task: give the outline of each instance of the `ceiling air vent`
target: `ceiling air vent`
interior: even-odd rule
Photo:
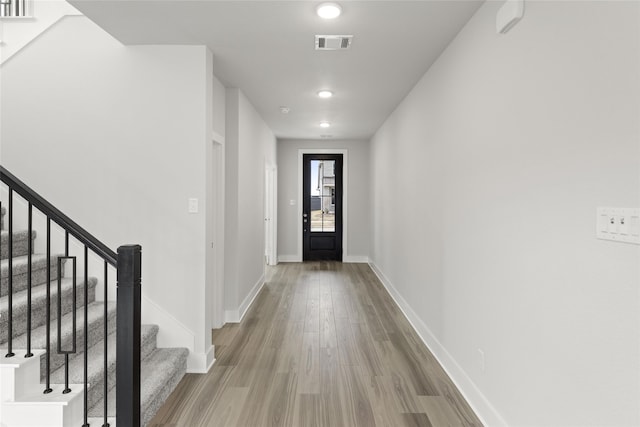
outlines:
[[[315,35],[315,50],[342,50],[350,48],[353,39],[353,35]]]

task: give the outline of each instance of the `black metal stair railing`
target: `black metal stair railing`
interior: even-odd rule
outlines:
[[[51,381],[52,367],[52,310],[52,268],[56,266],[56,323],[54,327],[57,333],[56,354],[64,357],[63,363],[65,382],[62,394],[72,391],[70,380],[70,356],[78,354],[77,335],[82,335],[83,405],[83,426],[89,426],[88,375],[89,335],[89,255],[100,258],[104,266],[103,277],[103,327],[101,332],[103,341],[103,403],[101,426],[109,427],[108,418],[108,336],[109,332],[108,323],[108,269],[116,269],[116,398],[115,419],[118,427],[140,427],[141,293],[141,247],[137,245],[127,245],[119,247],[116,253],[80,226],[0,165],[0,179],[7,187],[7,277],[6,281],[7,297],[7,351],[4,357],[17,357],[14,348],[14,271],[13,267],[14,253],[14,198],[16,194],[27,204],[26,328],[26,348],[25,357],[33,357],[32,341],[33,327],[32,321],[33,255],[34,207],[46,220],[46,292],[44,312],[45,344],[44,394],[53,393]],[[63,295],[62,282],[66,261],[71,263],[72,306],[71,310],[72,322],[71,341],[63,345],[62,319]],[[84,281],[81,301],[82,317],[81,325],[77,324],[78,307],[77,300],[77,255],[70,255],[70,238],[82,248],[81,253],[84,261],[83,276]],[[52,222],[64,232],[64,255],[57,255],[56,261],[52,265]]]

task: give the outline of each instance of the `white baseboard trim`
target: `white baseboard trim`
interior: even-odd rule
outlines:
[[[343,256],[343,263],[369,263],[369,260],[368,256],[359,256],[355,255],[357,256]]]
[[[427,326],[420,318],[375,263],[370,260],[369,265],[378,278],[389,293],[411,325],[426,346],[430,350],[484,425],[489,426],[507,426],[507,423],[457,362],[433,334]]]
[[[237,310],[225,310],[224,317],[225,323],[237,323],[241,322],[247,311],[264,285],[265,283],[265,275],[263,274],[258,280],[250,292],[242,302]]]
[[[238,310],[225,310],[224,315],[224,322],[225,324],[230,323],[239,323],[240,321],[239,317],[240,318]]]
[[[191,373],[206,374],[210,369],[213,365],[215,361],[215,349],[212,344],[209,349],[204,353],[200,353],[190,352],[187,359],[187,373]]]
[[[344,263],[369,263],[369,259],[368,256],[346,255],[342,257]],[[301,256],[296,255],[278,255],[278,262],[302,262]]]
[[[297,255],[278,255],[278,262],[302,262],[302,259]]]

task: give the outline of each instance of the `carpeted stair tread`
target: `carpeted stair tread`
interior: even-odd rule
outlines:
[[[12,241],[12,256],[14,257],[23,256],[28,254],[28,248],[29,234],[28,230],[22,230],[18,231],[14,231]],[[8,259],[8,253],[9,231],[0,231],[0,259]],[[36,238],[36,231],[32,231],[31,236],[32,240]]]
[[[27,273],[28,267],[28,258],[25,254],[24,256],[14,257],[13,260],[13,274],[15,275]],[[46,254],[32,254],[32,269],[45,269],[47,264],[46,258]],[[8,260],[4,259],[0,261],[0,276],[3,280],[8,277]],[[61,254],[51,254],[51,265],[57,265],[57,257],[64,256]]]
[[[141,372],[141,410],[142,426],[146,425],[151,419],[183,377],[186,371],[186,361],[188,354],[188,350],[184,348],[158,348],[142,361]],[[115,388],[108,393],[108,416],[115,416]],[[103,402],[101,400],[89,410],[89,416],[96,417],[102,416],[103,411]]]
[[[18,292],[28,287],[28,256],[14,257],[12,262],[13,274],[13,293]],[[36,286],[47,282],[47,257],[43,254],[32,254],[32,286]],[[8,292],[8,281],[9,267],[8,260],[0,260],[0,295],[5,296]],[[57,273],[58,255],[52,255],[50,262],[51,280],[57,280]],[[64,269],[61,274],[64,276]]]
[[[27,305],[28,291],[27,289],[14,293],[12,302],[13,310],[13,335],[16,336],[26,333]],[[46,304],[47,284],[42,284],[37,286],[32,287],[32,312],[31,319],[33,328],[43,325],[46,321]],[[73,282],[71,278],[64,278],[61,280],[62,302],[62,311],[63,315],[69,312],[72,308]],[[7,337],[8,299],[7,295],[0,298],[0,343],[6,342]],[[57,281],[51,283],[50,291],[51,305],[51,319],[57,319],[57,294],[58,290]],[[79,308],[83,303],[84,289],[84,280],[79,280],[76,285],[76,304]],[[95,299],[95,287],[97,283],[97,279],[93,278],[89,278],[88,300],[91,304]]]
[[[104,340],[89,348],[87,361],[89,390],[88,391],[88,406],[91,407],[99,401],[103,397],[104,377]],[[151,354],[156,347],[158,327],[157,325],[141,325],[141,358],[145,358]],[[107,347],[107,380],[108,390],[115,386],[116,350],[116,344],[117,336],[115,332],[108,336]],[[80,384],[84,383],[84,354],[81,353],[71,359],[69,365],[69,381],[73,384]],[[65,367],[62,366],[51,374],[51,384],[64,383],[65,379]]]

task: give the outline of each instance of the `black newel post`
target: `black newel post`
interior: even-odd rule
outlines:
[[[118,248],[117,273],[117,354],[116,377],[116,426],[121,427],[139,427],[141,423],[140,401],[141,381],[141,357],[140,353],[141,341],[141,245],[126,245]]]

